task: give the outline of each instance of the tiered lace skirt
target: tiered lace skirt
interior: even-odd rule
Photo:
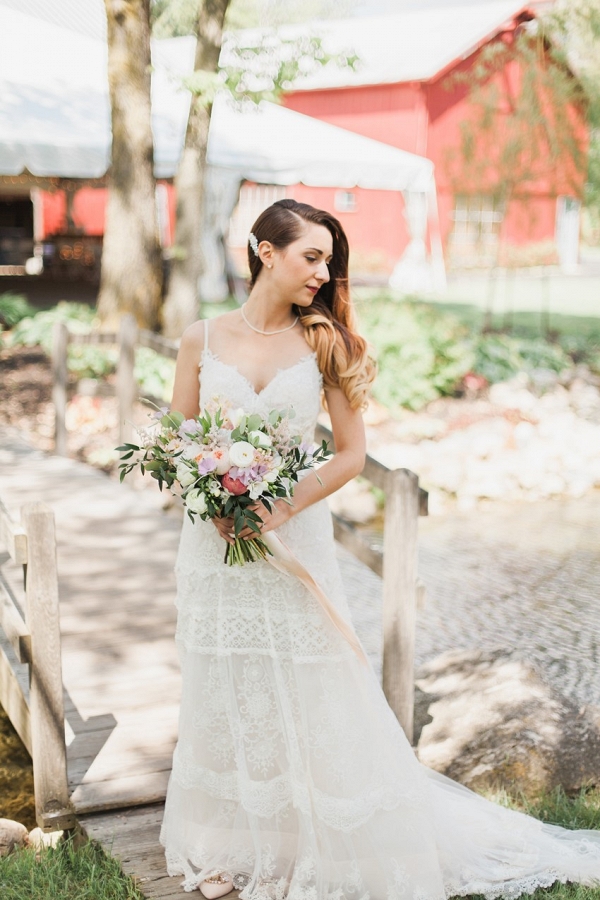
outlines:
[[[313,597],[296,578],[277,572],[267,561],[230,568],[222,564],[225,545],[212,524],[185,518],[177,562],[178,616],[176,639],[182,667],[182,695],[179,729],[160,837],[170,875],[184,875],[183,888],[191,891],[212,873],[230,873],[244,900],[439,900],[455,894],[482,893],[489,897],[517,895],[559,880],[600,881],[600,832],[567,832],[498,806],[420,765],[387,703],[372,668],[360,662]],[[346,619],[350,619],[337,561],[329,507],[322,500],[292,518],[277,532],[310,571]]]

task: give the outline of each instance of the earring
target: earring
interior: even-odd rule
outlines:
[[[272,265],[270,264],[266,267],[270,269],[272,268]]]

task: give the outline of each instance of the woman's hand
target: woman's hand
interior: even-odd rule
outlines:
[[[259,501],[247,507],[260,515],[263,524],[256,522],[262,533],[278,528],[291,517],[292,511],[287,503],[282,499],[277,499],[274,504],[272,513]],[[234,521],[233,516],[227,517],[216,517],[212,519],[222,538],[232,545],[235,539],[234,530]],[[249,527],[245,527],[238,536],[243,539],[258,537],[258,534]]]

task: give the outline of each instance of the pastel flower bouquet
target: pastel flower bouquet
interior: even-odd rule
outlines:
[[[153,414],[154,424],[140,432],[141,445],[126,443],[116,449],[121,453],[120,480],[137,467],[157,480],[162,491],[164,485],[175,494],[179,492],[191,520],[197,515],[205,521],[216,516],[234,517],[234,543],[226,543],[224,562],[230,565],[241,565],[266,558],[272,552],[261,535],[261,518],[255,507],[261,502],[270,512],[279,497],[290,503],[299,472],[312,468],[333,454],[325,440],[319,445],[310,445],[294,434],[291,421],[295,414],[293,409],[273,410],[266,416],[232,408],[216,397],[195,418],[187,419],[179,412],[162,408]],[[257,533],[255,538],[239,538],[240,534],[246,527]]]

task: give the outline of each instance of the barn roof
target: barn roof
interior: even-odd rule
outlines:
[[[526,4],[521,0],[486,0],[478,4],[457,3],[441,7],[408,10],[390,15],[323,21],[316,25],[286,26],[279,29],[281,36],[292,37],[302,34],[314,34],[321,37],[324,49],[330,53],[351,51],[356,53],[360,61],[355,71],[329,63],[311,75],[298,79],[293,85],[293,90],[310,90],[340,87],[430,80],[458,60],[464,58],[510,24],[515,15],[524,10],[535,8],[535,4]],[[245,32],[251,39],[259,30]]]

